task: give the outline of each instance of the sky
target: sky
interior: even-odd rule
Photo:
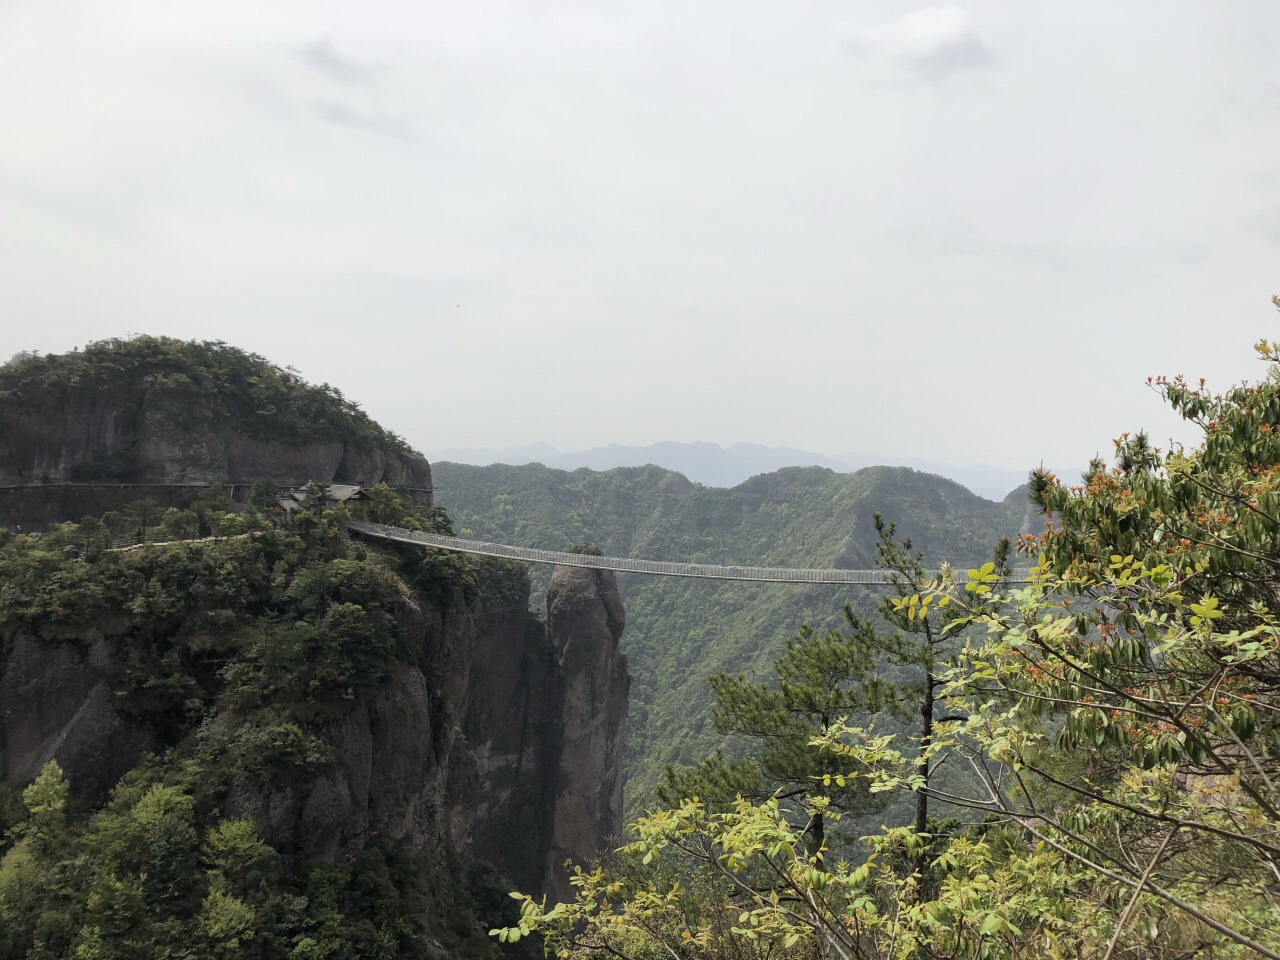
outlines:
[[[1263,374],[1250,344],[1280,334],[1280,152],[1280,5],[1272,0],[1036,3],[770,2],[317,2],[230,0],[198,5],[146,0],[0,0],[0,360],[21,349],[60,352],[88,341],[144,333],[229,342],[335,386],[420,449],[519,446],[543,440],[565,450],[666,440],[763,443],[832,453],[861,451],[1022,469],[1036,463],[1081,465],[1125,429],[1193,442],[1144,382],[1149,375],[1181,373],[1222,385]]]

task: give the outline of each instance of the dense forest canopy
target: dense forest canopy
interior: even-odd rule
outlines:
[[[312,385],[291,369],[282,369],[259,356],[218,341],[192,341],[142,335],[125,339],[116,338],[90,343],[82,350],[55,355],[23,351],[0,368],[0,411],[36,412],[50,405],[55,410],[100,394],[129,396],[146,391],[181,399],[204,415],[219,416],[255,438],[287,443],[342,439],[367,447],[409,452],[406,442],[377,424],[356,403],[328,384]]]
[[[382,835],[332,861],[304,855],[305,836],[265,843],[252,817],[227,812],[229,794],[280,796],[332,769],[336,757],[327,731],[403,663],[435,670],[406,638],[405,617],[421,607],[463,608],[479,589],[473,566],[455,555],[368,547],[345,536],[345,509],[300,511],[283,524],[254,506],[240,510],[215,486],[191,509],[157,512],[152,535],[218,539],[109,551],[110,538],[153,508],[140,501],[133,514],[66,523],[38,536],[0,533],[0,654],[21,642],[92,649],[113,664],[109,681],[113,710],[153,738],[151,750],[116,783],[71,785],[53,761],[21,794],[0,788],[0,957],[176,957],[349,958],[426,956],[429,943],[443,944],[454,957],[495,954],[482,929],[510,905],[492,873],[463,863],[446,845],[429,855]],[[382,487],[369,507],[372,518],[447,533],[438,512],[417,509]],[[271,502],[264,488],[256,503]]]

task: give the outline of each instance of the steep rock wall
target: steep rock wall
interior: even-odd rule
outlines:
[[[548,872],[543,886],[555,901],[573,897],[564,862],[585,863],[602,852],[608,841],[621,836],[623,823],[623,761],[629,679],[625,658],[617,647],[625,626],[625,614],[613,572],[558,566],[552,576],[547,599],[547,628],[563,678],[564,692],[560,702],[562,731]]]
[[[466,686],[458,698],[460,725],[466,739],[469,776],[455,779],[454,837],[470,834],[473,855],[501,866],[508,878],[520,890],[541,890],[548,867],[562,737],[561,707],[565,683],[544,625],[525,608],[510,609],[503,605],[476,636]]]
[[[585,862],[621,831],[622,742],[629,680],[617,644],[625,618],[612,576],[579,576],[583,571],[558,572],[548,599],[550,629],[528,611],[529,574],[513,564],[492,564],[481,596],[464,610],[405,609],[400,625],[418,652],[417,663],[400,663],[369,697],[336,709],[318,728],[336,760],[310,781],[280,785],[241,776],[230,783],[223,810],[229,816],[250,816],[271,845],[318,861],[351,857],[376,835],[405,840],[423,856],[442,863],[447,847],[493,864],[520,890],[564,896],[570,891],[561,863],[570,858]],[[78,796],[95,805],[103,801],[118,778],[162,745],[157,735],[117,705],[110,686],[117,663],[109,640],[91,631],[83,638],[53,639],[19,633],[0,646],[0,778],[16,789],[31,781],[50,758],[59,761]]]
[[[114,705],[109,683],[115,664],[109,645],[100,638],[88,643],[43,640],[21,632],[11,640],[0,664],[0,777],[12,787],[32,781],[48,761],[56,758],[67,772],[74,790],[92,803],[101,801],[120,777],[158,745],[152,735],[120,713]]]
[[[338,439],[285,443],[257,438],[213,410],[204,409],[183,395],[137,387],[123,387],[82,397],[58,407],[47,406],[37,410],[0,410],[0,486],[43,483],[98,482],[211,483],[247,484],[264,477],[285,485],[301,485],[311,480],[371,485],[383,480],[393,486],[430,491],[431,469],[425,458],[394,450],[384,450]],[[429,493],[417,499],[429,505]]]

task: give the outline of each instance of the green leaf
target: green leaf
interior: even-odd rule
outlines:
[[[1011,929],[1011,925],[998,913],[990,913],[983,921],[979,928],[979,933],[986,936],[999,934]]]

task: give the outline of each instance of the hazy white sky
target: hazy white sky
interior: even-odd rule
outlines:
[[[0,360],[21,348],[54,351],[131,331],[225,340],[337,385],[420,448],[519,445],[542,439],[564,449],[663,440],[751,441],[831,452],[867,450],[953,462],[1082,464],[1121,430],[1146,425],[1164,439],[1173,427],[1144,383],[1147,374],[1180,372],[1224,383],[1260,373],[1249,344],[1280,329],[1269,295],[1280,292],[1280,9],[1274,0],[935,4],[870,2],[496,3],[101,0],[0,0]]]

